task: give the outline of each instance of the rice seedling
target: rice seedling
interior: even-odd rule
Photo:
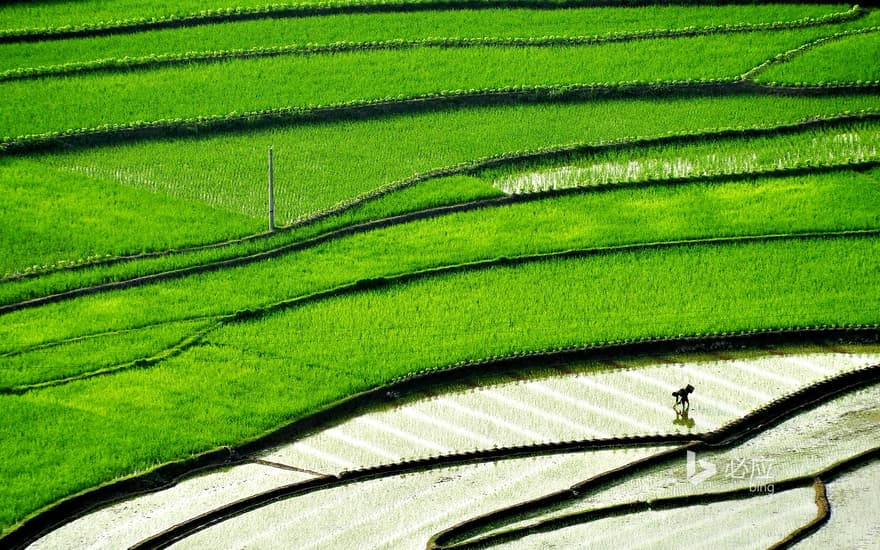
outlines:
[[[126,144],[32,157],[61,170],[145,188],[176,198],[263,218],[266,209],[265,186],[266,145],[273,144],[276,155],[276,218],[281,225],[305,218],[420,174],[468,163],[481,158],[579,143],[594,144],[617,140],[657,137],[667,133],[696,133],[722,129],[788,124],[809,117],[833,116],[847,110],[877,109],[880,103],[875,96],[841,96],[835,97],[800,98],[739,96],[693,99],[635,100],[613,100],[574,104],[521,105],[426,113],[364,121],[277,128],[243,133],[227,133],[193,139],[174,139]]]
[[[880,55],[880,30],[873,32],[848,36],[838,40],[827,42],[784,63],[777,64],[757,76],[757,82],[791,85],[824,85],[840,83],[853,84],[861,84],[880,81],[880,70],[876,61]]]
[[[410,50],[388,50],[236,60],[210,64],[195,64],[110,74],[88,74],[0,83],[0,90],[8,108],[0,112],[0,135],[6,138],[139,122],[194,120],[206,116],[229,116],[275,109],[310,108],[357,101],[420,96],[444,91],[485,90],[526,86],[554,86],[648,82],[732,80],[774,55],[835,31],[837,24],[826,27],[614,43],[589,46],[531,47],[421,48]]]
[[[848,127],[824,128],[807,132],[746,139],[718,140],[707,143],[641,148],[637,151],[614,151],[604,154],[587,156],[557,167],[542,167],[528,171],[516,170],[516,166],[495,171],[493,185],[508,195],[614,184],[754,173],[837,164],[853,164],[879,160],[880,125],[871,123]]]
[[[198,244],[256,232],[264,227],[263,219],[250,219],[241,213],[214,209],[201,202],[181,200],[168,195],[151,192],[148,188],[122,185],[116,182],[59,170],[45,163],[23,158],[0,158],[0,210],[3,214],[0,224],[0,278],[13,274],[87,262],[109,255],[119,255]]]
[[[78,1],[74,6],[60,6],[52,3],[29,6],[7,4],[0,7],[0,28],[8,31],[16,29],[46,29],[85,26],[110,26],[126,22],[132,23],[174,17],[179,18],[213,12],[221,16],[236,11],[267,9],[265,3],[259,0],[225,1],[213,0],[209,2],[192,0],[158,4],[154,1],[147,7],[141,3],[130,1],[103,2],[95,0]],[[584,18],[583,25],[596,26],[600,29],[619,28],[626,24],[644,29],[645,20],[661,18],[669,27],[721,23],[753,21],[778,21],[801,17],[816,17],[848,9],[848,4],[822,6],[807,5],[792,7],[781,5],[757,6],[715,6],[707,10],[670,6],[651,6],[620,9],[606,7],[593,11],[598,15]],[[471,3],[468,10],[462,10],[469,18],[480,17],[482,12],[488,11],[514,20],[528,18],[528,9],[507,10],[481,9],[479,5]],[[554,20],[554,31],[565,23],[567,13],[587,11],[571,8],[555,11],[541,17]],[[401,5],[418,3],[418,0],[402,0],[378,2],[374,0],[359,0],[355,2],[345,2],[345,6],[378,4]],[[310,0],[295,0],[272,6],[276,9],[316,3]],[[431,12],[436,19],[442,20],[445,12]],[[370,13],[370,17],[382,20],[383,13]],[[323,6],[340,5],[340,2],[323,2]],[[599,18],[603,22],[593,22]]]
[[[623,342],[816,327],[878,326],[880,306],[880,197],[873,64],[879,12],[845,5],[799,5],[599,7],[393,0],[282,4],[81,0],[77,2],[5,3],[0,9],[0,305],[77,289],[85,294],[2,308],[0,323],[0,533],[67,496],[222,446],[238,446],[365,391],[423,372],[480,364],[490,386],[401,402],[395,413],[375,411],[259,457],[277,460],[281,468],[250,464],[97,512],[41,540],[46,547],[125,546],[229,500],[309,477],[284,470],[284,465],[331,473],[408,458],[541,441],[663,432],[681,434],[717,427],[807,383],[878,360],[876,348],[750,353],[737,358],[668,356],[663,367],[636,359],[615,370],[590,364],[565,380],[546,371],[516,385],[492,372],[493,359]],[[281,501],[201,532],[185,543],[218,546],[299,540],[303,546],[423,545],[429,535],[478,514],[546,493],[660,450],[645,448],[506,460],[375,479]],[[709,450],[702,459],[727,464],[760,455],[777,461],[771,480],[810,473],[875,446],[877,387],[845,395],[734,447]],[[536,519],[610,503],[703,493],[666,463]],[[679,387],[684,374],[697,382],[693,426],[674,424],[651,401]],[[776,495],[791,514],[769,518],[765,507],[726,510],[736,521],[799,525],[810,510],[794,492]],[[276,151],[277,221],[289,230],[264,237],[266,146]],[[631,517],[618,527],[646,545],[666,539],[644,537],[643,522],[676,521],[684,512]],[[749,527],[713,531],[715,545],[753,543]],[[847,84],[786,92],[764,84]],[[147,282],[128,279],[180,268],[199,268]],[[747,479],[709,480],[713,490],[747,486]],[[430,213],[423,210],[490,198],[496,201]],[[503,194],[578,188],[572,191],[506,198]],[[131,283],[93,293],[87,287],[106,282]],[[679,533],[705,534],[709,521]]]
[[[101,60],[145,58],[161,61],[161,57],[198,52],[212,53],[282,48],[292,46],[368,43],[395,40],[420,40],[439,37],[480,39],[485,38],[610,37],[620,34],[672,29],[720,28],[811,20],[847,13],[840,5],[819,5],[797,6],[775,4],[769,5],[720,6],[711,10],[699,10],[678,6],[645,6],[625,8],[576,8],[561,10],[519,9],[480,9],[476,10],[338,14],[312,17],[278,18],[237,21],[82,38],[0,44],[0,72],[30,68],[81,64]],[[68,7],[65,16],[70,25],[72,8]],[[8,8],[0,8],[0,26],[4,12]]]
[[[76,1],[73,6],[54,3],[42,3],[35,5],[4,4],[0,10],[0,27],[10,30],[21,29],[46,29],[73,27],[98,27],[115,26],[127,23],[145,23],[196,16],[232,15],[238,13],[267,13],[288,7],[294,7],[305,4],[315,4],[310,0],[294,0],[271,6],[260,0],[244,0],[232,2],[228,0],[185,0],[177,2],[152,2],[148,5],[130,0],[118,0],[111,2],[96,0]],[[355,5],[382,4],[382,0],[356,0]],[[418,0],[399,0],[390,3],[399,5],[418,2]]]
[[[7,458],[0,466],[0,476],[8,481],[0,492],[2,522],[9,526],[31,511],[81,489],[191,453],[252,438],[335,401],[422,368],[440,368],[460,362],[520,352],[569,347],[616,340],[813,325],[877,324],[877,238],[771,242],[709,247],[689,247],[544,262],[430,278],[313,303],[257,320],[230,325],[210,334],[203,343],[150,369],[130,371],[17,396],[0,396],[0,405],[9,422],[0,427],[0,449]]]
[[[877,228],[880,193],[872,178],[854,172],[835,175],[762,180],[758,183],[747,182],[659,188],[618,189],[604,194],[584,194],[459,213],[390,227],[342,238],[267,261],[168,281],[162,283],[104,293],[0,316],[0,349],[11,349],[80,335],[202,316],[224,315],[354,283],[359,280],[399,275],[442,266],[566,250],[711,237],[796,233],[845,229],[857,230]],[[209,302],[200,298],[205,294],[214,297]]]
[[[289,243],[348,225],[422,209],[496,196],[501,192],[491,189],[479,179],[468,176],[456,176],[444,178],[429,178],[421,183],[363,203],[329,218],[298,229],[288,234],[280,234],[268,239],[166,257],[148,258],[136,262],[68,273],[56,273],[37,281],[7,281],[0,288],[0,293],[8,299],[20,299],[37,296],[41,293],[66,290],[95,281],[119,280],[127,276],[143,275],[163,269],[183,267],[201,262],[235,257]],[[98,185],[106,187],[107,183],[84,179],[76,175],[66,175],[68,170],[83,171],[107,171],[94,166],[105,166],[110,162],[123,162],[130,166],[135,164],[139,153],[153,160],[144,166],[146,171],[155,172],[156,166],[160,165],[163,175],[157,179],[169,181],[173,187],[153,182],[152,188],[160,187],[163,193],[176,194],[181,180],[194,179],[186,182],[187,186],[197,185],[201,182],[224,177],[218,170],[241,160],[245,152],[233,151],[225,158],[212,155],[209,169],[205,162],[206,174],[191,173],[193,167],[187,164],[174,164],[176,148],[159,148],[141,143],[139,147],[122,148],[71,155],[35,157],[33,161],[6,161],[5,178],[16,181],[33,180],[30,187],[51,182],[57,184],[53,189],[54,193],[73,192],[73,185],[81,195],[86,186]],[[101,259],[106,253],[95,253],[97,241],[110,237],[114,240],[104,245],[103,250],[132,251],[130,240],[140,241],[139,250],[161,248],[143,241],[145,235],[167,247],[177,247],[187,242],[179,243],[171,230],[192,232],[207,240],[218,231],[227,231],[226,223],[218,224],[210,214],[189,215],[184,211],[186,222],[174,217],[173,223],[161,225],[161,241],[146,230],[144,218],[138,219],[138,233],[102,232],[98,235],[81,227],[74,233],[88,240],[88,245],[78,246],[72,243],[66,233],[53,241],[54,233],[42,232],[40,240],[42,247],[53,242],[58,242],[57,248],[67,252],[67,257],[59,250],[47,251],[40,247],[17,245],[11,240],[8,247],[9,253],[5,258],[8,262],[7,273],[51,270],[64,265],[72,265]],[[726,148],[737,154],[738,148],[776,151],[781,146],[793,146],[800,139],[806,140],[816,135],[815,130],[808,130],[802,134],[747,140],[733,138],[713,142],[713,147]],[[500,168],[484,171],[482,177],[505,181],[523,176],[510,176],[525,169],[519,162]],[[38,203],[17,201],[9,207],[22,214],[14,219],[33,220],[43,213],[55,213],[32,208]],[[591,158],[617,158],[617,163],[635,155],[629,148],[624,151]],[[66,219],[74,219],[78,216],[86,216],[95,221],[109,219],[92,215],[95,206],[85,212],[71,213]],[[693,145],[676,150],[707,155],[704,145]],[[293,166],[279,170],[288,177],[293,172],[303,168],[295,157]],[[849,141],[841,144],[846,147],[863,148],[863,144],[852,141],[858,136],[853,135]],[[790,151],[786,159],[779,156],[777,166],[792,166]],[[559,129],[556,138],[564,138],[560,130],[566,127],[553,125],[547,129],[548,135]],[[403,150],[394,162],[400,165],[411,158]],[[773,157],[761,153],[763,166],[771,166]],[[209,145],[219,147],[225,143],[222,138],[211,139]],[[437,158],[436,163],[454,162],[457,157]],[[340,181],[348,184],[351,180],[347,173],[340,173]],[[15,186],[11,198],[16,198],[25,191]],[[11,239],[24,231],[20,227],[18,231],[10,231],[6,238]],[[192,142],[177,143],[177,149],[194,146]],[[654,154],[671,154],[663,149],[648,149]],[[278,183],[281,188],[279,195],[283,197],[288,185]],[[165,215],[175,212],[167,208],[156,208]],[[799,147],[816,149],[815,145],[804,142]],[[441,151],[452,153],[454,143],[450,140],[448,148]],[[799,164],[804,162],[803,154],[795,152]],[[835,157],[831,162],[844,162],[848,157]],[[234,188],[228,188],[223,191],[234,195],[239,192]],[[209,148],[199,149],[198,154],[210,153]],[[100,206],[102,212],[106,212],[109,205],[105,203]],[[182,196],[195,197],[193,193],[181,192]],[[547,170],[536,164],[531,170]],[[260,197],[254,199],[254,205],[265,200]],[[259,169],[255,162],[251,169],[256,173]],[[190,220],[204,220],[205,224],[197,224]],[[550,124],[550,118],[540,121],[545,125]],[[819,137],[832,130],[820,130]],[[542,132],[534,137],[538,139],[546,137]],[[377,168],[386,169],[387,164],[381,163]],[[33,178],[37,174],[44,174],[42,179]],[[47,258],[55,258],[54,262],[45,263]],[[499,147],[511,147],[506,143],[500,143]],[[156,154],[166,161],[156,161]],[[345,147],[347,143],[339,143],[338,147]],[[468,155],[467,150],[462,150],[461,155]],[[117,212],[115,216],[122,216],[125,212]],[[295,139],[293,134],[284,140]],[[41,229],[51,225],[42,223]],[[26,174],[21,167],[28,167]],[[251,189],[259,187],[255,182]],[[482,147],[486,144],[473,144]],[[235,219],[226,216],[225,220]],[[42,164],[36,164],[37,158]],[[430,166],[423,164],[419,168]],[[273,136],[267,135],[269,141]]]

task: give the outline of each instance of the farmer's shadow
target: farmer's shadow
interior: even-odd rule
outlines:
[[[689,406],[681,406],[680,408],[677,406],[673,408],[676,412],[676,419],[672,421],[674,425],[684,426],[690,429],[695,426],[695,422],[689,415]]]

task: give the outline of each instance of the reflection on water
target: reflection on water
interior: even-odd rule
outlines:
[[[676,417],[673,421],[674,425],[686,426],[688,429],[692,429],[695,425],[695,421],[689,415],[690,407],[681,407],[681,409],[674,407],[676,413]]]

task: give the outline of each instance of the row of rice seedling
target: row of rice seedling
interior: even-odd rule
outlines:
[[[392,11],[408,12],[406,4],[433,4],[437,11],[447,11],[451,6],[451,2],[435,3],[416,0],[360,0],[353,2],[297,0],[280,4],[268,5],[250,1],[238,2],[201,2],[190,0],[159,6],[152,4],[148,7],[132,2],[90,2],[78,2],[75,7],[61,7],[50,4],[23,7],[15,5],[4,5],[0,10],[0,26],[5,34],[14,34],[17,29],[29,29],[33,32],[43,32],[134,27],[140,24],[146,26],[175,19],[190,19],[190,24],[199,24],[198,18],[206,22],[227,18],[232,22],[241,14],[278,17],[284,13],[301,17],[309,13],[295,8],[316,8],[333,14],[333,8],[356,8],[353,13],[368,13],[374,16],[382,15],[383,11],[370,9],[370,5],[384,5]],[[714,12],[724,16],[722,22],[739,22],[759,8],[749,6],[730,7],[714,5],[710,8],[690,7],[688,12],[681,11],[680,22],[696,25],[702,17]],[[774,15],[773,21],[788,19],[791,13],[813,16],[823,15],[829,11],[847,9],[849,5],[841,3],[824,9],[809,5],[801,6],[799,10],[788,9],[782,5],[761,7],[762,13]],[[571,11],[582,8],[584,2],[562,2],[510,3],[516,14],[532,9],[565,8],[551,11]],[[494,10],[498,6],[471,1],[457,2],[459,10],[476,14],[485,10]],[[602,16],[614,20],[615,6],[602,6]],[[677,9],[658,5],[657,12],[643,11],[645,15],[654,16]],[[628,7],[634,14],[636,9],[643,8],[643,2],[630,3]]]
[[[331,0],[327,1],[293,0],[281,3],[267,4],[259,0],[211,0],[207,2],[196,0],[184,0],[168,4],[145,4],[126,0],[118,0],[111,2],[95,0],[77,1],[74,6],[45,3],[33,5],[5,4],[0,11],[0,26],[10,35],[58,31],[69,31],[153,25],[188,20],[192,23],[219,18],[230,18],[241,15],[272,16],[281,11],[303,7],[323,8],[378,5],[403,6],[410,4],[424,3],[424,0]]]
[[[811,487],[791,489],[768,495],[757,495],[751,498],[717,502],[608,517],[547,532],[535,533],[510,544],[501,544],[497,547],[538,548],[618,545],[628,548],[672,548],[688,540],[688,547],[705,549],[730,547],[759,550],[772,547],[792,532],[811,521],[816,516],[815,490]]]
[[[33,42],[0,44],[0,72],[42,67],[89,63],[99,60],[143,58],[199,52],[222,52],[270,49],[295,45],[327,45],[337,43],[360,43],[395,40],[417,40],[440,37],[474,38],[614,37],[626,32],[638,37],[647,31],[677,29],[721,28],[789,22],[811,22],[821,18],[864,13],[857,10],[843,11],[840,5],[775,5],[714,6],[710,9],[696,9],[679,6],[644,6],[628,8],[577,8],[561,10],[522,9],[518,10],[499,9],[326,15],[314,17],[277,18],[219,23],[105,36]]]
[[[144,276],[164,270],[188,267],[201,263],[235,258],[286,245],[348,226],[427,209],[498,197],[503,194],[482,180],[471,176],[460,175],[437,178],[431,178],[419,184],[406,187],[365,202],[345,211],[302,227],[254,240],[213,247],[208,249],[176,252],[170,255],[156,254],[125,263],[115,262],[113,257],[105,255],[68,261],[62,260],[53,264],[15,270],[15,266],[30,262],[20,260],[6,269],[40,276],[40,280],[19,280],[14,274],[0,285],[0,299],[6,303],[90,285],[98,282],[117,281],[136,276]],[[58,271],[68,265],[80,265],[76,272]],[[502,171],[494,170],[487,173],[497,178]],[[20,253],[30,250],[22,246],[14,250]],[[106,246],[119,251],[119,244]],[[83,264],[95,266],[87,269]],[[76,248],[68,247],[66,253]],[[60,257],[62,253],[55,253],[55,257]],[[176,245],[172,241],[165,245]],[[117,233],[117,238],[124,236]]]
[[[515,165],[495,170],[493,185],[507,194],[531,193],[591,186],[712,176],[755,173],[816,166],[877,161],[880,142],[880,124],[872,122],[848,127],[823,128],[807,132],[745,139],[717,140],[710,143],[696,142],[692,144],[641,148],[636,151],[612,151],[579,159],[570,159],[562,166],[544,166],[525,171]]]
[[[875,385],[837,398],[798,415],[728,449],[697,451],[695,459],[704,461],[695,472],[711,471],[710,463],[716,472],[697,483],[691,483],[686,474],[684,452],[680,460],[634,473],[622,481],[596,492],[586,492],[582,498],[537,517],[516,521],[497,527],[497,531],[514,528],[522,528],[540,522],[601,507],[635,501],[711,493],[754,487],[755,494],[773,493],[775,484],[782,481],[823,471],[837,463],[876,447],[875,422],[880,386]],[[811,518],[817,514],[814,503]]]
[[[0,351],[94,333],[202,316],[222,315],[262,307],[288,299],[351,284],[363,279],[400,275],[426,269],[498,258],[551,253],[566,250],[705,238],[878,228],[880,192],[871,174],[845,173],[816,176],[716,184],[685,185],[668,188],[619,188],[600,194],[578,194],[447,215],[357,234],[262,262],[139,287],[108,292],[0,315]]]
[[[139,496],[93,512],[84,517],[58,528],[29,546],[31,550],[65,547],[90,548],[97,550],[101,548],[112,549],[127,548],[168,528],[231,502],[281,486],[306,480],[315,477],[306,473],[255,464],[243,464],[231,468],[189,478],[168,489]]]
[[[573,374],[561,374],[440,393],[390,408],[371,411],[297,441],[262,454],[261,459],[330,474],[341,471],[451,453],[562,441],[660,434],[698,434],[712,431],[774,400],[831,375],[880,362],[880,354],[854,347],[845,349],[849,353],[775,354],[746,359],[694,360],[686,358],[675,364],[648,364],[630,368],[606,370],[601,362],[578,366]],[[700,390],[693,396],[687,416],[672,410],[670,394],[690,381]]]
[[[565,488],[582,479],[631,462],[668,448],[658,447],[626,450],[611,450],[511,459],[495,462],[434,469],[428,471],[372,480],[321,491],[285,500],[226,521],[183,540],[171,548],[196,548],[210,546],[272,547],[275,541],[283,541],[284,546],[306,549],[356,546],[374,548],[422,548],[434,532],[479,514]]]
[[[204,202],[181,200],[164,193],[151,192],[143,186],[122,185],[99,177],[92,177],[56,168],[32,158],[8,158],[0,160],[0,207],[3,217],[0,245],[4,252],[0,258],[0,276],[44,269],[48,266],[74,264],[112,254],[127,254],[203,243],[259,231],[265,227],[264,219],[250,219],[238,212],[223,211],[209,207]]]
[[[793,30],[650,40],[585,46],[529,47],[422,48],[231,60],[220,63],[184,65],[113,74],[88,74],[0,83],[0,90],[8,107],[0,115],[0,134],[6,138],[147,121],[194,119],[203,116],[240,114],[281,108],[316,107],[354,101],[412,97],[444,91],[487,90],[520,86],[557,86],[640,82],[732,80],[777,53],[849,26],[859,25],[862,19],[849,23]]]
[[[876,61],[880,55],[880,28],[875,32],[856,34],[825,43],[798,56],[787,62],[775,65],[756,77],[757,82],[776,84],[819,85],[841,83],[853,83],[860,84],[880,81],[880,70]]]
[[[695,133],[726,128],[765,126],[792,123],[808,117],[832,116],[846,110],[874,109],[880,107],[876,96],[843,96],[822,98],[797,98],[744,96],[689,99],[599,101],[581,104],[554,104],[509,106],[426,113],[364,121],[267,129],[240,134],[220,134],[202,138],[153,141],[77,150],[58,154],[33,156],[34,160],[61,169],[52,179],[78,190],[83,174],[127,185],[138,185],[165,195],[244,214],[265,212],[266,145],[275,145],[276,219],[284,224],[418,174],[494,156],[576,143],[598,144],[614,140],[658,137],[667,133]],[[162,224],[166,235],[192,230],[209,241],[241,232],[241,228],[209,222],[223,233],[192,223]],[[30,248],[16,246],[15,264],[1,271],[16,271],[49,260],[43,253],[21,258]],[[55,251],[55,260],[74,259],[95,254],[94,246],[72,247],[67,258]],[[26,220],[38,216],[24,201],[15,200],[17,217]],[[107,243],[104,252],[122,252],[130,247]],[[94,243],[107,238],[90,231],[83,236]],[[382,208],[359,215],[359,220],[382,215]],[[175,247],[185,243],[176,237],[169,245]],[[209,219],[207,214],[187,216],[192,219]],[[127,233],[115,231],[109,234],[121,237]]]
[[[806,539],[801,547],[833,547],[868,548],[876,542],[880,527],[875,513],[877,500],[876,483],[880,475],[880,461],[874,461],[842,475],[826,483],[827,496],[832,512],[829,520],[821,529]],[[860,410],[854,414],[872,416],[876,420],[880,415],[876,408]]]
[[[0,490],[0,521],[8,526],[42,506],[87,487],[199,451],[250,439],[338,400],[417,370],[436,368],[489,357],[619,340],[814,325],[876,324],[879,240],[863,238],[772,242],[706,247],[687,247],[542,262],[430,278],[308,304],[261,319],[229,325],[210,334],[203,343],[148,369],[130,371],[14,396],[0,396],[0,406],[9,422],[0,427],[0,450],[6,458],[0,465],[0,476],[7,481]]]
[[[0,355],[0,392],[14,388],[53,381],[109,368],[147,358],[179,343],[192,334],[203,330],[212,324],[212,319],[163,324],[122,332],[114,332],[89,338],[71,341],[54,346]]]

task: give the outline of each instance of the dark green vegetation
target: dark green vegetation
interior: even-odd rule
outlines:
[[[7,531],[28,515],[78,491],[217,447],[247,441],[338,400],[412,372],[504,355],[633,339],[814,326],[880,324],[880,171],[877,154],[880,100],[873,87],[824,88],[806,93],[754,86],[744,73],[766,82],[876,81],[870,51],[877,33],[856,34],[802,49],[785,62],[776,56],[835,34],[877,26],[879,14],[863,10],[844,21],[802,21],[850,10],[846,5],[535,10],[520,9],[343,15],[233,21],[163,30],[118,29],[112,36],[4,43],[6,69],[194,51],[396,39],[606,36],[656,29],[704,28],[694,36],[624,37],[596,44],[420,46],[147,65],[1,82],[0,134],[20,145],[0,153],[0,274],[0,452],[0,528]],[[0,7],[0,28],[73,25],[193,12],[191,4],[154,2],[145,14],[141,2],[80,2],[62,18],[70,3],[48,3],[26,16],[19,5]],[[505,196],[503,180],[581,170],[564,194],[539,185],[529,195]],[[278,220],[291,228],[264,237],[266,146],[275,147]],[[100,127],[95,139],[63,137],[41,144],[22,135]],[[19,302],[110,282],[128,285],[32,304]],[[386,104],[320,114],[313,106],[390,98]],[[133,133],[117,127],[177,118],[150,132]],[[194,119],[268,110],[223,125]],[[733,32],[722,26],[780,22],[792,24]],[[410,101],[412,97],[457,90],[454,100]],[[597,84],[599,92],[564,87]],[[163,50],[143,49],[159,37]],[[487,96],[474,90],[505,88]]]

